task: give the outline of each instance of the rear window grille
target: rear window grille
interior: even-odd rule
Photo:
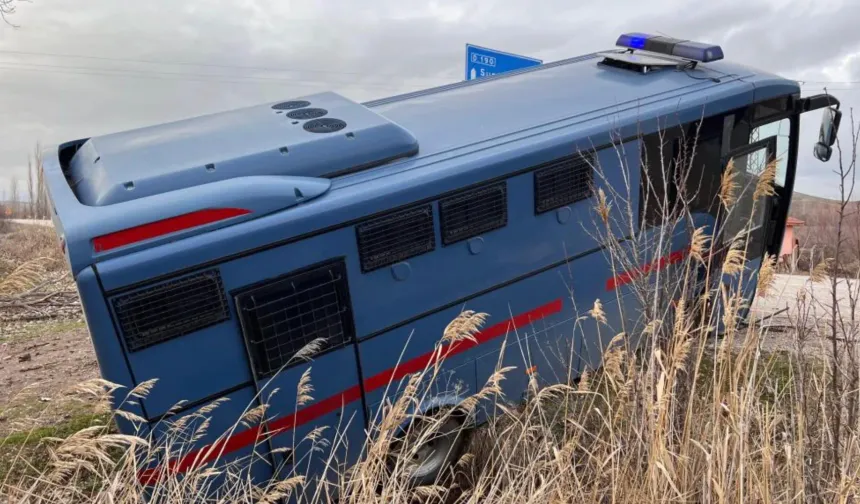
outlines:
[[[252,289],[236,296],[236,304],[240,315],[243,332],[257,379],[268,377],[293,364],[304,362],[306,358],[349,343],[354,337],[345,266],[342,260],[277,279]],[[314,341],[315,347],[307,346]]]
[[[508,217],[507,204],[506,181],[470,190],[465,192],[440,200],[440,216],[443,245],[448,245],[506,226]]]
[[[194,332],[229,319],[229,310],[220,275],[217,270],[209,270],[162,283],[158,285],[117,297],[112,300],[113,308],[128,351],[133,352],[181,336]]]
[[[368,272],[435,250],[435,235],[432,206],[427,204],[396,211],[361,223],[356,226],[356,231],[362,271]]]
[[[589,158],[578,155],[551,162],[535,171],[534,179],[535,187],[535,212],[538,214],[562,207],[591,197],[592,169]]]

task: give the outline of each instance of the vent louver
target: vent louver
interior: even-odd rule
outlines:
[[[576,155],[551,162],[537,169],[534,173],[535,197],[535,213],[539,214],[592,197],[592,161],[590,157]]]
[[[313,119],[305,123],[303,127],[305,131],[313,133],[332,133],[343,129],[348,125],[343,120],[332,118],[322,117],[324,118]]]
[[[302,108],[300,109],[291,111],[286,114],[288,118],[301,120],[305,120],[319,118],[324,116],[328,113],[327,110],[319,108]]]
[[[275,110],[292,110],[309,106],[310,102],[302,100],[294,100],[292,101],[288,101],[275,104],[271,108]]]
[[[235,299],[240,316],[242,328],[256,377],[260,379],[273,375],[283,368],[305,361],[312,356],[347,344],[355,337],[348,293],[345,263],[340,260],[274,280],[237,295]],[[320,339],[324,342],[313,352],[299,359],[295,355],[309,344]]]
[[[440,200],[440,215],[443,245],[449,245],[505,226],[508,220],[506,182],[501,182],[473,189]]]
[[[129,352],[134,352],[165,341],[191,333],[229,319],[229,311],[220,275],[216,269],[175,279],[141,290],[122,295],[112,299],[112,304],[119,327]]]
[[[360,223],[356,227],[356,231],[362,271],[366,273],[419,255],[431,251],[435,248],[435,236],[432,206],[427,204],[392,212]]]

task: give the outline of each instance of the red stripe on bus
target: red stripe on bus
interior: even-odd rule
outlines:
[[[447,346],[440,351],[431,351],[374,375],[364,381],[365,392],[370,392],[381,388],[410,374],[422,371],[441,357],[449,357],[457,355],[504,335],[511,331],[560,312],[563,306],[561,298],[552,302],[489,327],[475,335],[474,340],[463,340]],[[188,453],[180,458],[170,461],[167,466],[167,471],[175,473],[187,471],[192,468],[215,460],[224,455],[258,443],[266,434],[262,426],[256,426],[231,435],[227,438]],[[341,392],[312,404],[284,417],[272,421],[268,423],[269,436],[279,435],[317,419],[361,398],[361,386],[355,385]],[[138,476],[140,482],[146,486],[155,483],[164,470],[161,466],[141,471]]]
[[[462,340],[451,345],[440,351],[431,351],[403,363],[390,369],[381,372],[369,378],[364,381],[365,391],[369,392],[385,386],[410,374],[418,372],[433,364],[440,357],[451,357],[462,353],[534,321],[542,319],[548,316],[561,311],[563,302],[559,299],[531,311],[521,314],[490,327],[474,335],[474,340]]]
[[[103,252],[142,241],[236,217],[251,214],[250,210],[239,208],[211,208],[180,215],[122,230],[94,238],[93,247],[95,252]]]
[[[188,453],[179,459],[172,460],[168,465],[168,471],[176,473],[185,472],[192,468],[212,461],[222,456],[255,444],[263,440],[265,436],[273,436],[281,434],[341,408],[345,405],[359,399],[361,395],[361,388],[357,385],[269,423],[269,433],[264,432],[262,426],[257,426],[235,433],[226,438]],[[142,471],[139,475],[139,480],[145,485],[155,483],[162,471],[159,467]]]
[[[689,247],[674,252],[662,257],[658,260],[633,270],[624,272],[609,279],[606,283],[606,290],[611,291],[630,283],[640,276],[645,275],[655,270],[661,270],[671,264],[675,264],[684,259],[689,252]]]

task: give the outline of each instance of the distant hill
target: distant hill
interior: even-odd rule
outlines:
[[[840,202],[836,200],[814,196],[797,192],[793,192],[791,206],[789,212],[790,216],[804,220],[821,210],[833,207],[838,206]]]
[[[832,199],[814,196],[794,191],[792,198],[792,202],[802,202],[827,203],[838,204],[840,201]]]

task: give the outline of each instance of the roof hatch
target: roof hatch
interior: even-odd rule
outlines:
[[[227,179],[252,176],[291,176],[332,178],[418,153],[418,142],[410,132],[367,108],[336,93],[327,92],[295,99],[198,117],[89,139],[72,158],[65,172],[80,202],[90,206],[105,206]]]
[[[655,55],[651,55],[646,53],[635,53],[628,51],[597,53],[604,58],[599,64],[635,71],[641,73],[648,73],[654,70],[665,68],[677,68],[685,66],[685,62],[669,59]]]

